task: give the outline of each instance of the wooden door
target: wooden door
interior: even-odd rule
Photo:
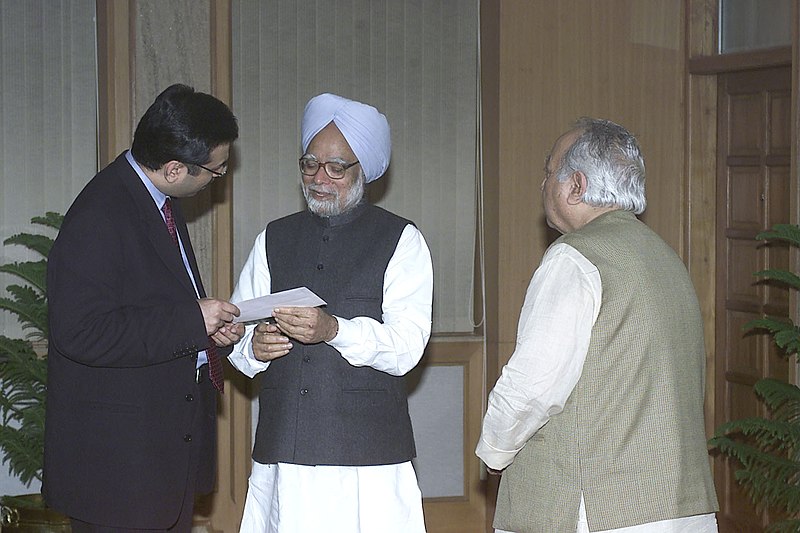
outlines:
[[[423,497],[423,508],[427,533],[484,533],[486,520],[486,498],[484,484],[481,479],[481,464],[474,452],[480,433],[482,417],[483,344],[479,338],[438,338],[430,341],[420,365],[408,374],[406,381],[409,389],[409,405],[417,451],[414,463]]]
[[[743,334],[743,324],[763,315],[789,316],[788,290],[758,282],[752,273],[767,268],[788,268],[788,249],[782,245],[768,245],[754,239],[757,234],[777,223],[790,223],[790,190],[791,72],[789,67],[720,74],[718,91],[717,232],[716,254],[717,258],[715,428],[728,420],[765,415],[765,409],[753,392],[753,384],[760,379],[768,376],[789,379],[789,365],[780,355],[768,334]],[[733,478],[736,465],[729,460],[717,456],[715,466],[715,481],[720,501],[720,532],[761,532],[767,518],[764,512],[759,514]]]

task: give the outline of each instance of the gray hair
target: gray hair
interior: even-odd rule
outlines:
[[[606,120],[582,117],[574,124],[574,131],[580,131],[580,135],[570,148],[565,152],[556,175],[558,181],[563,182],[576,171],[582,172],[587,178],[587,189],[582,199],[585,203],[594,207],[616,207],[639,215],[646,209],[645,184],[645,169],[644,162],[638,142],[634,136],[622,126]]]

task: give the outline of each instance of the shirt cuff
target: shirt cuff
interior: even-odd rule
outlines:
[[[511,452],[499,450],[491,446],[481,439],[476,448],[475,453],[486,465],[488,467],[494,470],[500,471],[504,469],[512,463],[519,450]]]
[[[269,362],[260,361],[250,354],[247,354],[242,351],[233,351],[228,357],[229,362],[239,371],[250,378],[252,378],[257,374],[265,370],[269,367]]]
[[[347,349],[354,342],[358,342],[358,336],[360,333],[360,328],[354,321],[343,319],[334,315],[333,318],[338,322],[338,330],[334,338],[326,343],[341,352]]]

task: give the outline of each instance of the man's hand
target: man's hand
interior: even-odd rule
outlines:
[[[267,323],[261,323],[256,326],[252,339],[252,344],[254,356],[261,361],[271,361],[287,354],[292,346],[287,337],[283,336],[281,332],[275,324]]]
[[[289,337],[306,344],[314,344],[332,340],[338,332],[338,320],[318,307],[286,307],[273,309],[273,316],[280,330]]]
[[[212,298],[203,298],[198,300],[199,305],[204,319],[207,333],[210,336],[214,335],[222,327],[232,322],[234,318],[240,314],[238,307],[231,303],[226,301]]]
[[[225,325],[212,335],[210,336],[218,347],[222,347],[229,346],[238,342],[244,334],[245,328],[243,324],[235,324],[231,323]]]

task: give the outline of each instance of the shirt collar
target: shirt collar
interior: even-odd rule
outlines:
[[[147,189],[156,205],[161,210],[166,200],[167,196],[156,187],[135,160],[129,149],[125,154],[126,159]]]

